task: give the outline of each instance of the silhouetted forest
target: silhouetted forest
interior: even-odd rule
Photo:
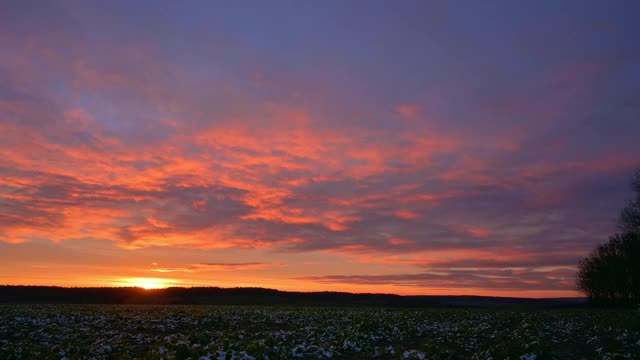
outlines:
[[[0,286],[0,303],[61,303],[70,304],[206,304],[229,305],[279,305],[302,306],[371,306],[394,307],[549,307],[575,306],[583,304],[585,300],[578,298],[554,299],[536,299],[472,296],[404,296],[389,294],[359,294],[336,292],[289,292],[263,288],[232,288],[202,287],[188,288],[176,287],[149,290],[133,287],[109,288],[74,288],[35,286]]]
[[[634,175],[631,182],[632,187],[636,194],[634,199],[630,200],[620,213],[619,222],[619,232],[609,237],[607,242],[597,245],[588,257],[580,261],[577,276],[577,287],[582,292],[593,302],[604,304],[625,305],[634,305],[640,303],[640,169]]]

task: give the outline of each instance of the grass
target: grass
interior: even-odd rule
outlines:
[[[584,309],[541,310],[432,309],[330,308],[294,307],[173,306],[74,305],[0,305],[0,359],[193,359],[278,359],[297,358],[372,359],[421,359],[605,359],[640,358],[640,312],[633,310],[606,310]]]

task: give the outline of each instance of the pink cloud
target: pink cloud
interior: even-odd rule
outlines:
[[[271,267],[275,267],[286,266],[282,263],[271,263],[249,262],[243,263],[205,263],[191,264],[187,266],[179,267],[154,267],[149,271],[162,273],[183,272],[193,272],[226,271],[256,270],[259,270]]]
[[[400,104],[396,109],[397,112],[403,116],[408,118],[412,118],[418,115],[420,111],[420,107],[418,105],[412,104]]]

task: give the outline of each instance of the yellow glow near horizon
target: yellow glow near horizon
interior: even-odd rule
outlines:
[[[126,286],[132,286],[139,287],[145,289],[155,289],[166,288],[176,283],[176,280],[171,279],[153,278],[127,278],[122,280],[119,284]]]

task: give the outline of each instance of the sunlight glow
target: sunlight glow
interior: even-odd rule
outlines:
[[[126,278],[118,283],[122,286],[132,286],[139,287],[145,289],[155,289],[166,288],[170,286],[175,285],[176,280],[171,279],[155,278]]]

